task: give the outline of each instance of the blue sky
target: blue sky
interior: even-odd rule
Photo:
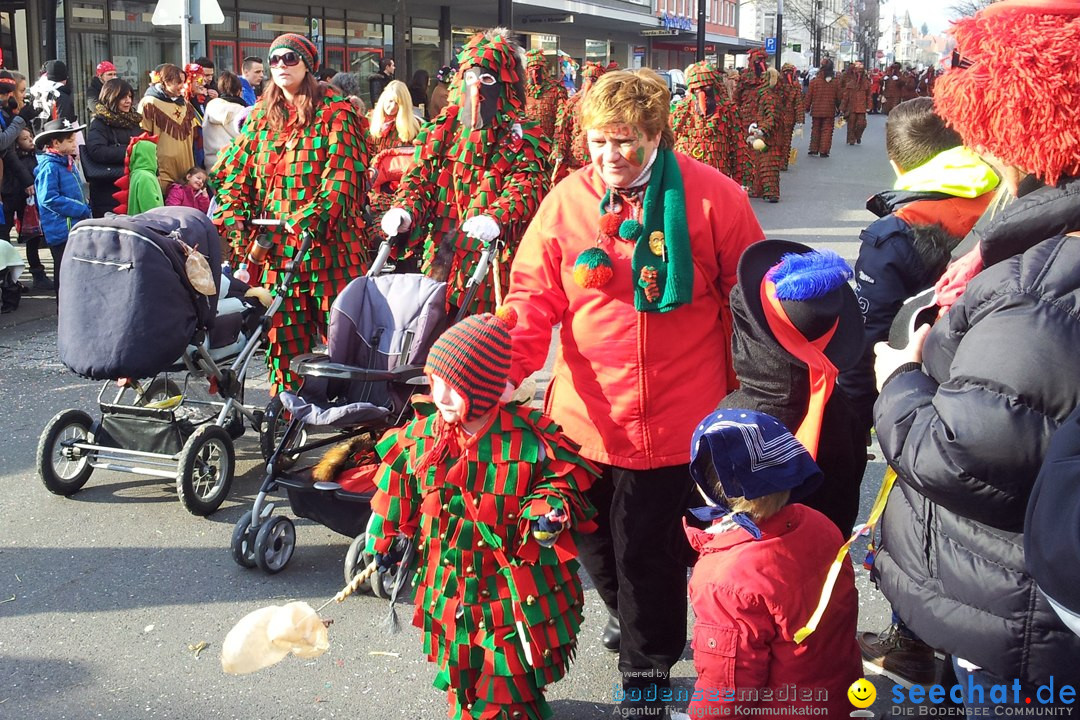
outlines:
[[[886,18],[890,17],[894,11],[898,17],[903,17],[904,11],[910,11],[913,25],[917,28],[925,21],[931,33],[939,34],[947,30],[951,19],[948,7],[951,3],[947,0],[885,0],[881,5],[881,15]]]

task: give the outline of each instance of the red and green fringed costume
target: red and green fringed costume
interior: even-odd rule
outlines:
[[[779,83],[771,85],[766,81],[759,84],[749,97],[756,100],[756,105],[751,107],[750,122],[756,123],[766,145],[761,152],[752,148],[748,151],[751,159],[751,178],[745,183],[750,188],[749,196],[754,198],[779,199],[780,193],[780,185],[779,174],[783,159],[780,155],[785,152],[782,137],[782,115],[780,107],[783,89]]]
[[[332,302],[350,281],[363,273],[367,255],[362,212],[365,203],[367,150],[357,116],[346,99],[329,95],[324,97],[308,127],[297,127],[293,114],[283,131],[277,133],[270,127],[265,106],[258,105],[233,143],[224,150],[214,170],[219,207],[213,219],[231,239],[236,263],[243,258],[256,231],[249,222],[262,217],[284,219],[294,228],[293,235],[274,229],[268,230],[275,241],[260,276],[252,281],[272,289],[280,270],[299,251],[301,230],[314,234],[314,242],[286,294],[281,310],[274,316],[268,338],[268,355],[274,392],[295,387],[298,379],[289,372],[289,358],[311,350],[325,330]],[[238,220],[247,224],[243,233],[234,231]]]
[[[537,410],[522,406],[500,406],[495,410],[487,428],[473,436],[445,423],[427,399],[415,401],[416,418],[403,428],[390,431],[377,446],[382,459],[368,530],[368,551],[386,552],[399,532],[413,538],[417,552],[415,625],[423,630],[423,652],[439,668],[433,685],[447,691],[450,717],[465,720],[498,718],[539,720],[552,715],[543,695],[545,686],[563,677],[572,661],[582,617],[583,596],[572,532],[563,530],[552,547],[542,547],[531,534],[532,522],[554,510],[565,513],[574,532],[592,532],[594,510],[584,495],[597,473],[553,423]]]
[[[801,84],[797,78],[795,66],[786,62],[782,67],[780,80],[777,87],[780,91],[780,108],[782,124],[778,130],[782,147],[779,152],[781,161],[781,169],[788,169],[794,128],[796,124],[802,124],[805,114]]]
[[[508,286],[510,261],[521,237],[548,188],[546,161],[550,154],[550,144],[535,123],[522,122],[524,77],[513,46],[501,37],[491,39],[479,34],[466,46],[461,55],[461,67],[450,94],[451,103],[436,120],[423,126],[416,140],[416,166],[402,180],[392,204],[407,211],[412,218],[411,245],[422,246],[424,273],[448,281],[448,306],[459,306],[483,245],[481,241],[466,236],[459,228],[470,216],[488,215],[499,223],[505,249],[500,258],[500,276],[503,289]],[[493,123],[476,131],[466,127],[460,122],[462,90],[463,71],[476,65],[504,83]],[[490,276],[480,286],[470,313],[494,311],[494,292]]]
[[[735,149],[737,120],[734,106],[723,84],[723,76],[708,62],[697,62],[689,67],[686,76],[688,88],[688,96],[676,106],[671,115],[671,122],[675,139],[675,150],[713,167],[730,177],[734,177],[736,166]],[[711,95],[714,105],[713,113],[706,115],[706,96]]]
[[[561,84],[557,84],[552,77],[546,57],[541,49],[529,50],[526,56],[526,68],[527,80],[525,104],[525,114],[528,119],[538,123],[543,134],[550,140],[555,137],[555,125],[560,108],[567,102],[567,91]]]
[[[582,88],[561,106],[557,115],[554,141],[556,159],[559,164],[555,182],[578,168],[588,165],[591,161],[584,130],[581,126],[581,104],[589,88],[606,71],[605,67],[595,62],[587,61],[582,72]]]

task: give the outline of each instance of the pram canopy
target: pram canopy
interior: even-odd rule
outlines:
[[[393,370],[403,365],[423,366],[432,343],[445,327],[446,284],[418,274],[390,274],[356,279],[339,295],[332,308],[328,336],[329,362],[368,370]],[[298,395],[282,393],[282,402],[294,416],[308,424],[341,426],[382,421],[392,409],[399,409],[408,401],[407,392],[399,396],[389,382],[375,382],[359,379],[348,381],[347,387],[341,387],[341,381],[309,377]]]
[[[61,361],[76,374],[93,379],[147,378],[172,365],[199,333],[213,328],[218,294],[206,296],[194,288],[186,272],[184,244],[198,250],[205,257],[211,269],[215,289],[220,287],[221,246],[217,231],[205,213],[186,207],[159,208],[134,216],[111,215],[105,218],[82,221],[71,230],[62,263],[63,284],[59,295],[58,350]]]

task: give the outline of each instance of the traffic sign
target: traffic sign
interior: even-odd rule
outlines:
[[[775,37],[766,37],[765,40],[765,52],[768,54],[776,54],[777,46],[777,41]]]
[[[152,17],[152,24],[159,26],[166,25],[185,25],[184,15],[189,16],[189,22],[193,24],[219,24],[224,22],[225,18],[217,0],[159,0]]]

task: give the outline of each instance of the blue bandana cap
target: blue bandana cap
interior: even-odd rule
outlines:
[[[708,471],[709,463],[714,467],[725,497],[753,499],[786,490],[791,492],[791,502],[807,496],[819,487],[823,479],[821,471],[807,450],[780,421],[770,415],[750,410],[725,408],[714,412],[701,421],[694,432],[691,443],[690,474],[710,506],[690,511],[700,520],[707,521],[729,514],[731,510],[713,484]],[[753,521],[743,513],[734,513],[731,519],[759,540],[761,535]]]

